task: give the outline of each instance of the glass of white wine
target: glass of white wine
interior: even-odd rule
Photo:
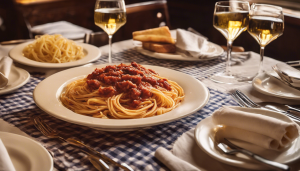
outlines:
[[[112,64],[112,37],[115,32],[122,26],[126,23],[126,9],[125,5],[124,0],[96,0],[95,8],[94,13],[94,20],[95,24],[101,28],[108,34],[109,40],[109,55],[108,62]]]
[[[232,71],[230,67],[231,53],[232,46],[233,42],[242,32],[247,30],[249,19],[249,13],[250,7],[248,2],[240,1],[220,1],[215,4],[215,7],[213,19],[213,25],[216,29],[222,33],[227,40],[227,53],[226,68],[224,72],[218,73],[209,78],[216,82],[222,83],[233,84],[242,82],[250,80],[247,78],[242,78],[237,74]]]
[[[261,58],[258,75],[264,72],[263,69],[263,62],[264,52],[265,46],[283,34],[284,28],[284,16],[281,7],[271,5],[263,4],[252,4],[251,6],[250,13],[248,29],[248,31],[253,38],[259,43],[260,47],[260,60]]]

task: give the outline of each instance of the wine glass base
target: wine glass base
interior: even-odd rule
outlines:
[[[255,77],[251,76],[253,77],[243,77],[235,75],[228,75],[228,74],[224,72],[219,72],[221,73],[218,73],[208,78],[211,80],[218,83],[233,84],[239,84],[248,83],[252,83],[253,78]]]

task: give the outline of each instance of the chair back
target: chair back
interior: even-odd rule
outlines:
[[[132,32],[142,30],[159,27],[160,26],[167,26],[171,29],[170,21],[169,16],[167,4],[167,0],[155,0],[157,1],[152,1],[137,3],[126,5],[126,10],[127,20],[126,24],[119,29],[115,34],[113,37],[113,42],[118,41],[130,39],[132,38]]]

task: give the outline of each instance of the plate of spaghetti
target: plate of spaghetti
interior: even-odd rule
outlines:
[[[125,131],[152,126],[169,122],[179,119],[194,113],[204,107],[207,103],[209,99],[209,91],[203,83],[189,75],[176,71],[162,67],[147,65],[141,65],[133,62],[130,64],[125,64],[89,66],[83,66],[65,70],[50,76],[38,84],[33,93],[34,100],[38,107],[49,114],[65,121],[98,129],[109,131]]]
[[[35,67],[44,68],[62,68],[78,66],[92,62],[96,60],[100,57],[101,53],[99,48],[89,44],[76,42],[65,38],[60,35],[45,35],[38,37],[33,41],[24,43],[16,46],[9,52],[9,56],[15,61],[22,64]]]

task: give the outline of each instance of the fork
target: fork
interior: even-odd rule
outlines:
[[[245,94],[238,90],[235,91],[230,94],[241,107],[254,108],[259,108],[264,109],[271,110],[282,113],[295,120],[299,122],[300,122],[300,117],[292,114],[292,113],[284,111],[273,109],[275,108],[267,108],[260,105],[254,102],[247,96]],[[290,107],[289,107],[290,109],[292,108]]]
[[[242,148],[230,142],[228,139],[224,138],[224,143],[218,143],[217,147],[218,146],[225,154],[233,155],[237,153],[241,153],[248,156],[249,157],[273,169],[280,170],[289,171],[290,169],[288,165],[282,164],[277,162],[271,161],[260,156]]]
[[[98,164],[102,165],[103,168],[107,170],[109,170],[109,166],[105,162],[110,163],[116,166],[121,168],[126,171],[133,171],[133,169],[128,166],[128,165],[124,163],[120,164],[117,162],[116,162],[107,156],[103,154],[100,153],[89,146],[77,140],[72,138],[68,138],[66,139],[60,136],[58,132],[57,131],[53,129],[47,124],[38,116],[33,116],[32,115],[31,120],[34,124],[36,128],[42,132],[42,134],[50,138],[56,138],[62,140],[63,142],[67,142],[72,145],[79,147],[82,149],[84,148],[88,150],[88,153],[86,150],[82,150],[92,156],[94,158],[89,157],[90,160],[93,165],[95,161],[95,157],[98,158],[100,158]]]

